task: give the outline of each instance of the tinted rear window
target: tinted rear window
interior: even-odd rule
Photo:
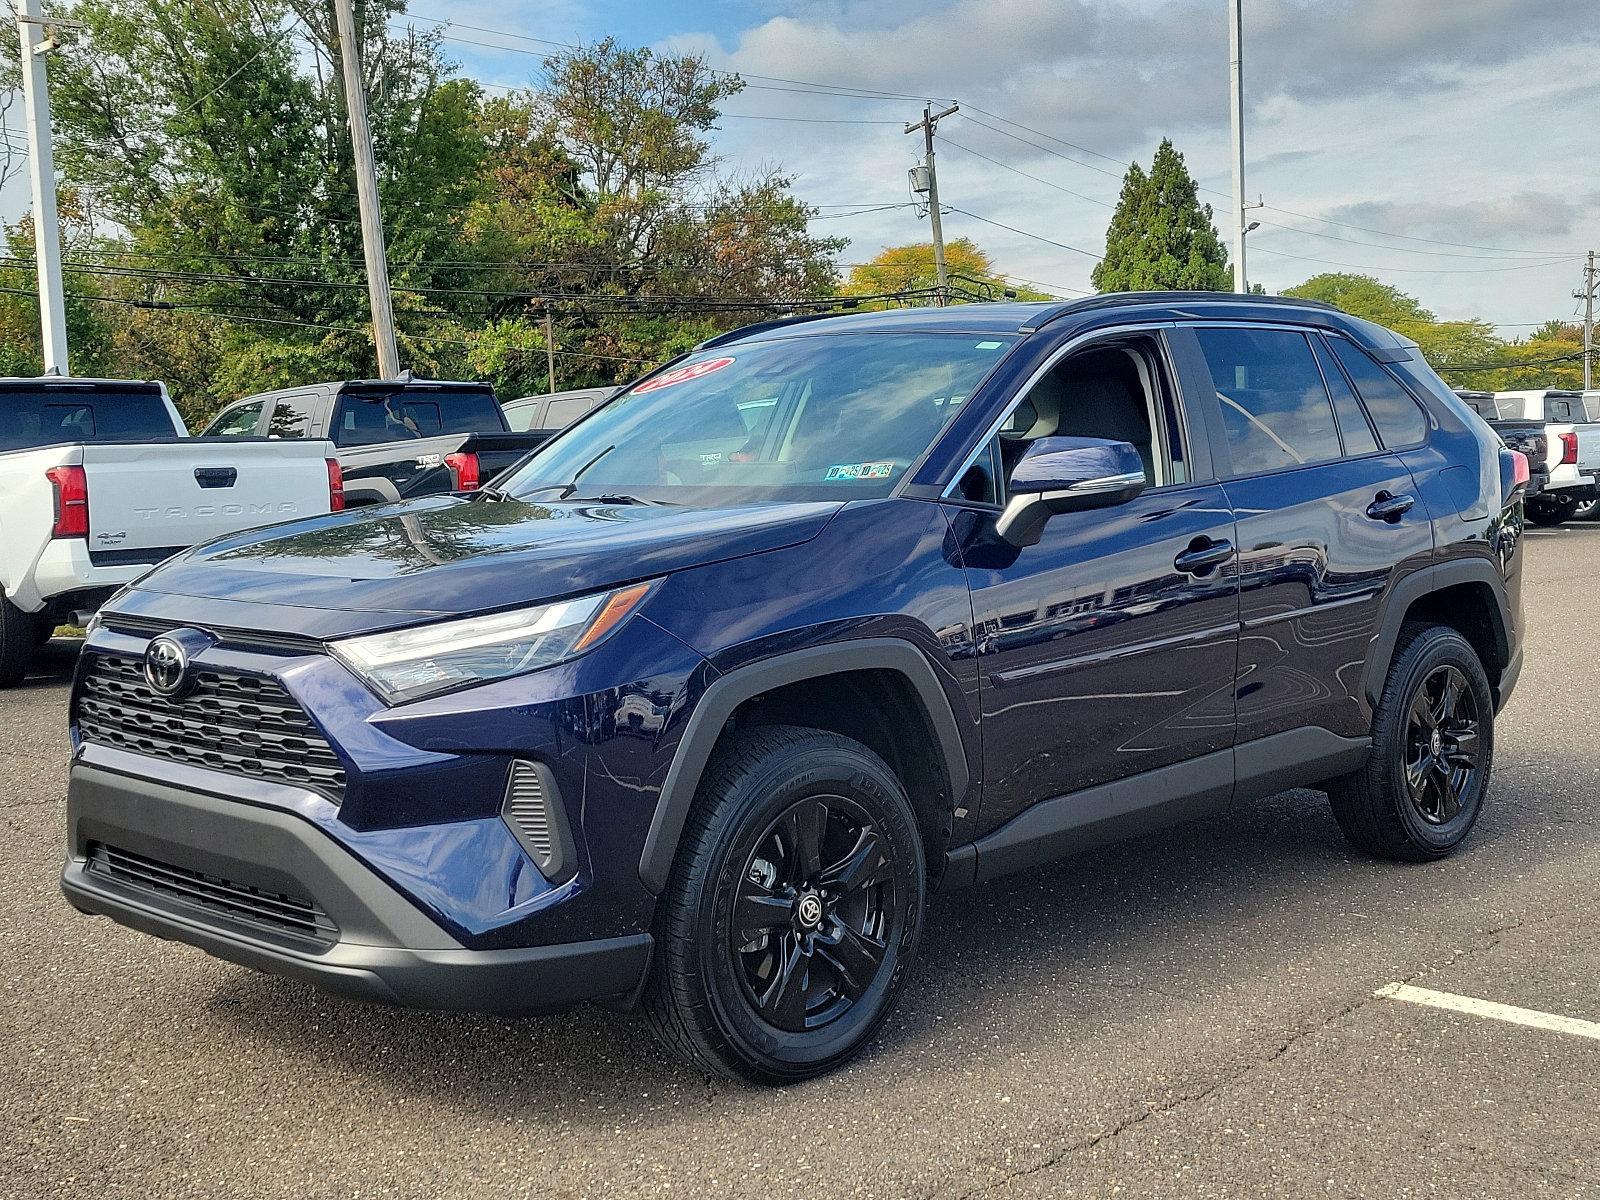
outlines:
[[[419,439],[443,434],[503,431],[506,427],[499,403],[490,391],[454,391],[417,389],[390,393],[345,393],[338,402],[334,439],[339,446],[351,446]]]
[[[5,451],[87,441],[134,440],[177,436],[172,420],[158,393],[79,392],[48,389],[37,392],[0,392],[0,451]]]
[[[1364,353],[1340,337],[1330,337],[1331,345],[1377,427],[1386,448],[1400,449],[1415,445],[1424,440],[1427,432],[1427,418],[1421,407],[1392,376]]]

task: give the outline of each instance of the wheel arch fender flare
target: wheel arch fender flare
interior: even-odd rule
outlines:
[[[1387,600],[1369,651],[1364,677],[1364,693],[1370,706],[1377,708],[1398,639],[1408,613],[1417,602],[1434,593],[1463,584],[1485,584],[1493,602],[1489,607],[1489,620],[1498,662],[1493,665],[1504,668],[1510,660],[1514,620],[1509,610],[1504,580],[1488,558],[1463,558],[1424,567],[1404,577],[1395,584]]]
[[[673,757],[645,839],[639,867],[641,881],[653,895],[664,891],[703,772],[729,718],[739,706],[762,693],[806,680],[866,670],[887,670],[901,675],[912,688],[933,731],[954,806],[960,804],[970,782],[970,771],[959,727],[952,706],[928,658],[910,642],[896,638],[864,638],[788,652],[740,668],[716,679],[706,690],[695,707]]]

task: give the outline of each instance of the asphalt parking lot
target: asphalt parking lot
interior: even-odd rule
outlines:
[[[709,1082],[665,1059],[633,1017],[595,1010],[517,1021],[385,1010],[337,1000],[73,913],[56,891],[65,783],[64,703],[74,647],[54,641],[35,679],[0,698],[0,1196],[476,1196],[1029,1197],[1087,1195],[1600,1196],[1600,1039],[1375,995],[1392,982],[1600,1023],[1600,664],[1589,622],[1600,577],[1600,523],[1528,535],[1528,667],[1502,721],[1490,803],[1466,850],[1443,864],[1397,868],[1348,852],[1320,795],[1297,791],[1239,807],[1225,818],[936,900],[909,993],[883,1037],[859,1064],[818,1082],[776,1092]]]

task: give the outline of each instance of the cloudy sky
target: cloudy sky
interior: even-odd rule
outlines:
[[[727,104],[716,142],[728,171],[781,167],[825,217],[814,229],[850,236],[847,263],[870,257],[880,246],[929,236],[908,206],[905,175],[921,147],[901,130],[928,99],[961,101],[963,112],[940,125],[940,179],[947,237],[971,236],[1008,272],[1058,290],[1085,289],[1125,164],[1171,136],[1225,222],[1229,203],[1226,0],[412,0],[419,29],[446,22],[446,47],[467,73],[493,86],[528,86],[548,45],[616,36],[626,42],[703,53],[715,66],[742,72],[750,86]],[[1250,239],[1250,277],[1277,291],[1322,270],[1364,270],[1417,295],[1442,317],[1484,316],[1509,336],[1549,318],[1572,316],[1584,250],[1600,247],[1600,89],[1595,82],[1600,36],[1590,0],[1245,0],[1248,194],[1266,199]]]

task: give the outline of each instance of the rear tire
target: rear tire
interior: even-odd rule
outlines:
[[[1452,853],[1467,836],[1479,816],[1491,773],[1494,744],[1494,705],[1487,676],[1474,648],[1455,630],[1444,626],[1412,624],[1403,629],[1374,717],[1372,750],[1364,767],[1334,782],[1328,791],[1334,815],[1350,844],[1377,857],[1410,862],[1432,861]]]
[[[21,682],[29,672],[37,644],[37,619],[35,615],[22,612],[0,593],[0,687],[11,687]]]
[[[659,1039],[677,1056],[703,1072],[751,1082],[783,1084],[818,1076],[851,1060],[876,1033],[898,997],[915,952],[925,905],[925,860],[915,814],[900,782],[878,755],[846,737],[806,728],[773,726],[736,732],[723,739],[705,773],[657,916],[657,955],[644,995],[645,1017]]]
[[[1592,521],[1600,518],[1600,497],[1591,500],[1579,502],[1572,515],[1572,519],[1580,521]]]
[[[1572,518],[1580,505],[1576,499],[1554,497],[1545,493],[1525,503],[1525,511],[1527,516],[1534,524],[1545,527],[1557,527]]]

